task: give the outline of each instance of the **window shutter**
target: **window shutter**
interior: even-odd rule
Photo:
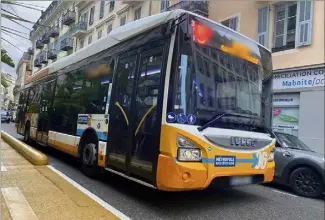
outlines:
[[[238,17],[234,17],[234,18],[229,19],[229,28],[233,29],[233,30],[237,31],[237,29]]]
[[[313,5],[313,1],[298,1],[298,19],[297,26],[296,45],[297,47],[302,46],[310,45],[311,44],[312,34],[312,19]]]
[[[269,20],[269,6],[265,6],[267,7],[259,8],[258,10],[257,35],[257,41],[261,44],[266,47],[268,47],[268,38]]]

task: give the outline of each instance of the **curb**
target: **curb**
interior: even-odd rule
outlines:
[[[1,138],[17,151],[29,161],[33,164],[36,165],[47,165],[48,163],[48,159],[46,155],[28,145],[18,140],[7,133],[3,131],[1,131]]]

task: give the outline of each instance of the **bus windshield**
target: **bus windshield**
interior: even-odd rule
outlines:
[[[191,42],[187,43],[180,37],[177,57],[177,61],[175,65],[175,72],[172,72],[167,111],[167,122],[189,124],[201,126],[211,119],[215,115],[219,113],[237,113],[237,117],[232,116],[224,117],[219,121],[215,123],[215,126],[228,125],[232,122],[243,125],[261,124],[263,120],[263,86],[263,80],[267,78],[271,72],[271,58],[270,53],[253,42],[236,33],[216,24],[203,19],[192,16],[189,20],[187,31],[191,30]],[[181,27],[178,34],[182,35],[182,29]]]

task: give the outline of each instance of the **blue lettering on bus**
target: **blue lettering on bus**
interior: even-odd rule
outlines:
[[[86,115],[80,115],[82,116],[78,116],[78,124],[87,124],[88,122],[88,116]]]

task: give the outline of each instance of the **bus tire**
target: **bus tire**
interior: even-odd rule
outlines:
[[[28,123],[27,123],[25,128],[24,137],[23,139],[25,143],[30,144],[31,143],[30,134],[30,127]]]
[[[98,149],[97,145],[91,142],[87,143],[85,143],[82,147],[81,154],[81,158],[80,162],[81,164],[81,168],[84,174],[89,177],[92,178],[96,176],[97,176],[100,171],[98,164],[97,156],[98,156]]]

